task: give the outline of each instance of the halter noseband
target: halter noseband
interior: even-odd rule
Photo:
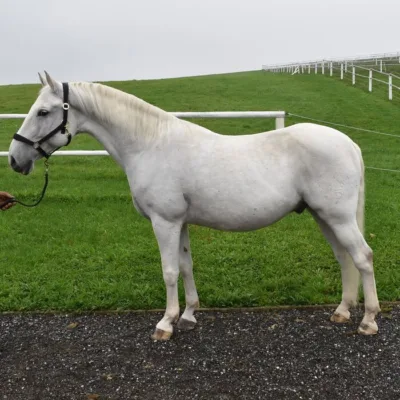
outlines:
[[[63,119],[60,125],[59,125],[53,130],[37,142],[33,142],[25,137],[18,134],[18,133],[14,134],[13,138],[18,141],[25,143],[31,146],[40,153],[47,159],[51,156],[52,153],[48,153],[40,146],[47,141],[57,133],[60,131],[62,135],[63,134],[67,133],[67,142],[66,147],[71,141],[71,135],[67,129],[68,119],[68,111],[70,107],[68,102],[69,98],[69,88],[68,83],[62,83],[63,89],[63,106],[62,104],[63,112]]]

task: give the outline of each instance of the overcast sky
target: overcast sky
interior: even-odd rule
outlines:
[[[400,0],[392,0],[196,0],[0,0],[0,84],[38,82],[37,72],[45,69],[59,80],[115,80],[163,78],[260,69],[261,65],[304,60],[400,51]]]

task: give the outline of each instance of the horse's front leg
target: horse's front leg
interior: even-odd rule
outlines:
[[[177,284],[179,273],[179,248],[182,223],[178,222],[170,222],[158,217],[152,219],[152,226],[158,242],[161,257],[163,276],[166,287],[167,300],[165,313],[163,318],[159,321],[153,334],[151,339],[158,340],[169,340],[173,331],[172,323],[177,321],[179,314],[178,288]]]
[[[192,261],[188,228],[187,224],[183,224],[181,233],[179,250],[180,254],[180,260],[179,262],[180,272],[182,276],[185,290],[186,307],[184,312],[179,320],[177,325],[179,329],[186,330],[190,330],[194,328],[197,322],[194,316],[194,312],[199,306],[199,301],[193,274]]]

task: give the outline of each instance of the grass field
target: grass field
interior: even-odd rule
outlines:
[[[0,215],[2,224],[0,248],[0,310],[132,309],[165,307],[165,293],[157,246],[150,224],[134,210],[125,176],[112,159],[105,157],[54,157],[51,162],[50,184],[46,198],[38,208],[26,209],[18,206]],[[339,302],[341,293],[340,270],[318,228],[308,213],[300,215],[293,214],[271,227],[251,233],[226,233],[195,226],[190,227],[195,275],[202,306],[253,306],[287,304],[315,304]],[[168,111],[281,110],[330,121],[392,133],[399,134],[400,109],[399,104],[326,76],[274,74],[259,72],[150,81],[110,82],[106,84],[134,94]],[[381,300],[396,300],[400,298],[400,235],[399,231],[400,173],[367,170],[366,237],[374,251],[378,293]],[[366,166],[394,169],[400,169],[400,139],[348,130],[348,134],[362,147]],[[38,162],[34,174],[25,178],[8,169],[6,158],[0,158],[0,167],[2,171],[0,190],[6,190],[27,201],[39,193],[43,184],[42,165]],[[26,113],[36,97],[40,85],[0,86],[0,113]],[[218,132],[228,134],[252,133],[273,129],[274,121],[261,119],[215,120],[194,121]],[[0,121],[0,150],[7,150],[12,136],[22,120]],[[100,149],[100,145],[87,136],[81,135],[71,144],[70,149]],[[288,117],[286,125],[301,121]],[[180,297],[183,303],[183,292],[180,286]]]

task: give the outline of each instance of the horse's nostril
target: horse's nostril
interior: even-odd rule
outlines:
[[[10,158],[10,164],[12,168],[16,167],[17,165],[15,158],[12,156]]]
[[[13,156],[11,156],[10,159],[10,165],[13,170],[17,172],[21,172],[22,170],[18,164]]]

